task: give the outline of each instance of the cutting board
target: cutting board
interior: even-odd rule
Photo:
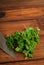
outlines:
[[[0,31],[3,35],[4,36],[8,34],[12,34],[16,31],[23,31],[25,27],[26,25],[26,27],[31,26],[35,28],[38,27],[40,28],[40,34],[39,32],[40,41],[38,45],[36,47],[34,51],[33,56],[32,58],[25,59],[25,55],[22,53],[13,52],[16,54],[16,58],[13,58],[4,52],[4,51],[0,49],[0,59],[1,57],[0,61],[0,65],[2,64],[6,65],[10,65],[8,64],[12,65],[16,64],[17,65],[28,65],[26,64],[30,65],[28,64],[32,65],[33,64],[34,65],[39,64],[37,65],[41,64],[39,65],[44,65],[44,0],[37,0],[39,1],[35,0],[21,0],[23,1],[19,0],[3,0],[5,1],[1,1],[0,4],[1,8],[0,6]],[[22,63],[17,63],[20,62]]]

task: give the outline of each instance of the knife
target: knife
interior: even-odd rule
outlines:
[[[8,49],[6,44],[6,40],[5,39],[1,33],[0,31],[0,48],[4,51],[9,55],[15,58],[15,55],[13,51]]]

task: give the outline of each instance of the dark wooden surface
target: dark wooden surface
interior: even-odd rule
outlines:
[[[37,45],[33,55],[33,58],[31,59],[27,59],[30,61],[23,61],[25,60],[24,58],[26,57],[21,53],[16,53],[15,51],[16,57],[17,58],[13,58],[8,55],[0,49],[0,65],[1,65],[2,62],[3,64],[4,65],[30,65],[28,64],[33,65],[31,64],[36,65],[44,65],[44,0],[1,0],[0,3],[0,33],[1,31],[4,36],[7,34],[11,34],[18,30],[20,31],[24,30],[24,25],[28,26],[39,27],[40,29],[40,35],[39,33],[40,37],[40,41],[38,45]],[[19,60],[21,62],[18,62]],[[20,60],[24,60],[22,61]],[[17,62],[15,62],[16,60]]]

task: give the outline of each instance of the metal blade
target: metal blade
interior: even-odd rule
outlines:
[[[4,51],[11,56],[15,58],[15,56],[14,52],[8,49],[6,43],[6,41],[2,34],[0,32],[0,48]]]

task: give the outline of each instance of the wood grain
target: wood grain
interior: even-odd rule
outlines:
[[[3,65],[1,64],[6,65],[30,65],[28,64],[33,65],[31,64],[36,65],[44,65],[44,0],[1,0],[0,3],[0,14],[1,12],[0,17],[0,31],[3,35],[4,36],[8,34],[11,34],[15,32],[16,31],[23,31],[25,27],[24,25],[26,25],[26,28],[28,26],[32,26],[36,28],[37,27],[41,28],[40,29],[40,35],[39,33],[40,38],[40,41],[38,45],[36,47],[34,52],[33,57],[32,59],[28,59],[28,62],[26,59],[26,62],[24,58],[25,58],[24,54],[20,53],[16,53],[15,51],[16,57],[17,58],[12,58],[12,57],[8,55],[0,49],[0,59],[1,57],[0,61],[0,65]],[[18,62],[15,62],[16,61]]]
[[[43,7],[44,7],[44,0],[37,0],[39,1],[35,0],[1,0],[0,3],[0,7],[1,5],[0,9],[4,10],[11,9],[20,9],[24,8],[22,9],[27,8],[33,8],[34,6],[34,8],[38,7],[36,8]]]
[[[44,18],[44,8],[30,8],[26,9],[21,9],[15,10],[17,9],[13,10],[9,10],[5,11],[5,16],[4,17],[0,19],[0,22],[5,21],[15,21],[20,20],[18,21],[22,20],[31,19],[35,19],[35,18],[39,19],[40,16],[43,16]]]

